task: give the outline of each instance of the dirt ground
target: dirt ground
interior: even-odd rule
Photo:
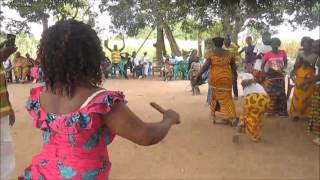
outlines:
[[[232,143],[232,136],[236,130],[225,126],[213,125],[210,117],[209,108],[205,101],[207,90],[207,85],[201,87],[201,95],[192,97],[188,81],[176,81],[166,82],[154,80],[109,80],[104,83],[105,88],[124,91],[129,107],[143,119],[148,122],[153,122],[161,120],[161,115],[147,104],[151,101],[155,101],[164,107],[174,109],[181,114],[182,124],[173,127],[166,138],[157,145],[146,147],[138,146],[118,136],[108,148],[112,164],[110,179],[319,179],[319,147],[312,143],[312,136],[306,133],[306,122],[291,123],[287,118],[265,118],[263,130],[262,141],[258,143],[251,142],[245,135],[241,136],[239,144]],[[16,152],[16,169],[12,177],[15,179],[31,161],[32,156],[40,151],[41,145],[40,132],[31,125],[31,121],[24,107],[25,102],[32,84],[20,84],[16,85],[9,85],[9,91],[11,95],[11,101],[16,113],[16,123],[12,130]],[[241,111],[242,99],[240,98],[236,103],[238,115]]]

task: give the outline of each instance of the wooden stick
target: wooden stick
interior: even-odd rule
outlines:
[[[158,111],[163,114],[165,112],[165,108],[164,110],[161,106],[154,102],[150,102],[150,105]]]

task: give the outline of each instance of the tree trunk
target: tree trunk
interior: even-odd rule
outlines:
[[[233,43],[238,44],[238,35],[240,32],[244,23],[243,19],[237,18],[234,23],[234,25],[231,24],[230,21],[223,21],[223,27],[225,34],[226,35],[230,35],[232,42],[235,42]]]
[[[163,29],[161,23],[157,23],[157,34],[156,51],[156,60],[158,61],[162,60],[162,55],[166,55],[165,47],[164,38],[164,34]]]
[[[230,17],[228,15],[224,15],[222,18],[222,23],[223,27],[224,35],[231,35],[233,27],[232,29],[232,27]]]
[[[165,23],[163,23],[163,28],[165,32],[167,38],[169,42],[172,53],[177,56],[181,56],[182,55],[177,43],[172,33],[172,31],[171,31],[169,26]]]
[[[41,20],[43,27],[43,31],[47,30],[48,28],[48,17],[47,16],[43,16]]]
[[[213,42],[211,38],[209,38],[205,40],[204,43],[204,56],[205,58],[208,57],[208,53],[209,54],[213,51],[214,47],[214,46]]]
[[[226,35],[230,35],[232,42],[238,44],[238,35],[241,30],[243,26],[245,21],[245,17],[241,16],[241,10],[239,6],[237,5],[232,8],[226,11],[223,16],[222,19],[222,23],[225,34]],[[229,15],[232,13],[232,16]]]
[[[198,31],[198,56],[201,57],[202,57],[202,40],[201,33],[202,32]]]
[[[244,19],[239,17],[237,18],[236,18],[234,27],[232,33],[232,37],[231,37],[234,43],[236,43],[238,46],[238,35],[240,32],[244,24]]]

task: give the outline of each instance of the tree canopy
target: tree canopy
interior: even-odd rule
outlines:
[[[270,30],[270,26],[276,26],[286,22],[290,23],[293,26],[300,26],[312,29],[319,25],[319,21],[320,3],[316,0],[290,0],[286,1],[278,0],[230,0],[226,1],[220,0],[198,0],[196,1],[184,0],[102,0],[99,6],[101,11],[108,11],[111,17],[114,32],[119,31],[126,33],[130,36],[138,35],[139,31],[148,27],[152,28],[157,26],[157,46],[162,39],[163,30],[165,30],[167,37],[170,38],[170,33],[166,27],[172,28],[177,27],[176,24],[181,23],[180,28],[185,32],[197,32],[200,39],[202,34],[214,26],[217,31],[217,23],[222,25],[222,33],[216,33],[220,35],[230,35],[233,41],[237,43],[238,39],[238,33],[247,28],[253,28],[260,32]],[[163,47],[155,46],[161,50],[157,52],[163,51]]]
[[[297,25],[312,29],[319,25],[320,2],[317,0],[290,0],[286,1],[278,0],[231,0],[225,1],[221,0],[215,1],[197,0],[199,1],[177,0],[178,3],[186,3],[190,8],[189,12],[197,21],[199,27],[203,28],[208,27],[215,21],[220,20],[222,23],[225,34],[231,35],[233,40],[237,42],[237,34],[246,27],[253,27],[258,30],[268,30],[272,26],[276,26],[286,22],[290,23],[293,27]]]
[[[59,19],[65,19],[69,17],[75,18],[76,17],[78,13],[78,9],[83,8],[87,5],[87,1],[85,0],[76,0],[72,1],[68,0],[4,0],[2,3],[10,8],[14,9],[18,11],[21,17],[26,18],[27,23],[28,22],[34,22],[38,23],[41,22],[44,30],[48,28],[48,19],[51,15],[59,17]]]

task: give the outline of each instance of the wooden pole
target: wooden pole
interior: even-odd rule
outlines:
[[[139,48],[136,53],[138,54],[138,53],[141,49],[150,36],[151,34],[154,30],[156,26],[149,32],[149,34],[148,35]]]

